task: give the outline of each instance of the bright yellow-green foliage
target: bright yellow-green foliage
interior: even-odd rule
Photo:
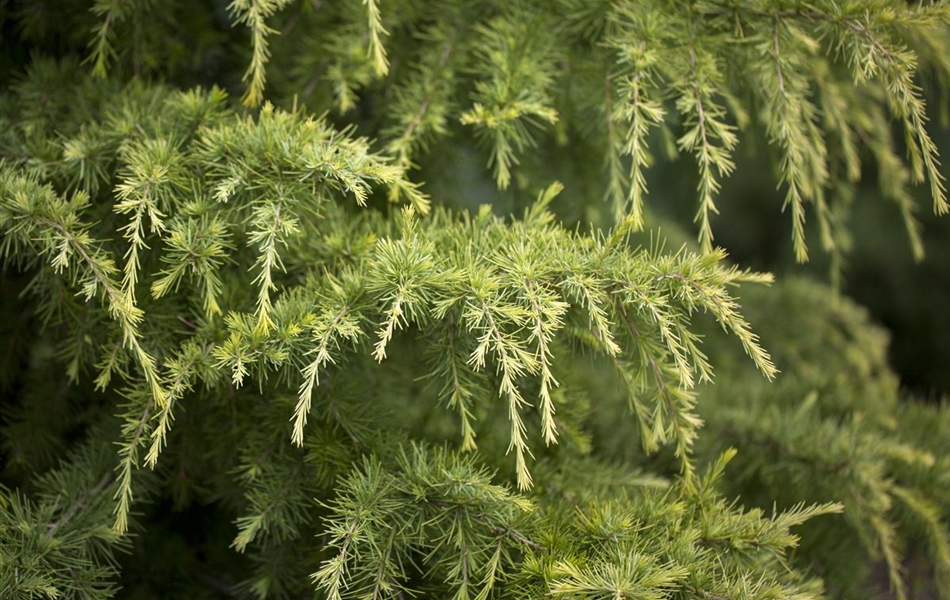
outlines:
[[[883,563],[891,591],[903,600],[917,593],[950,600],[950,423],[946,406],[900,401],[883,334],[833,290],[805,281],[783,282],[733,265],[713,243],[714,216],[734,209],[722,189],[746,147],[754,146],[774,163],[775,209],[789,210],[795,257],[806,261],[806,214],[836,266],[844,260],[850,209],[861,174],[874,171],[906,226],[915,258],[924,257],[911,185],[927,183],[935,213],[949,211],[928,107],[950,91],[950,4],[890,1],[384,0],[248,0],[165,3],[145,0],[10,2],[0,73],[0,336],[11,350],[0,363],[0,598],[221,597],[292,598],[637,598],[643,600],[804,600],[861,598],[876,592],[871,572]],[[641,239],[651,217],[654,159],[687,155],[696,191],[697,248]]]

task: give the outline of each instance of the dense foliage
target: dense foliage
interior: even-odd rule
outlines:
[[[247,0],[165,3],[148,0],[4,2],[0,110],[0,330],[6,350],[0,363],[0,594],[3,598],[216,597],[772,599],[865,598],[888,590],[898,598],[950,598],[950,406],[903,397],[887,359],[887,334],[837,288],[802,277],[774,277],[735,266],[713,242],[715,214],[727,222],[736,209],[721,192],[743,145],[756,146],[773,166],[774,208],[790,212],[790,247],[797,261],[808,260],[808,238],[817,239],[838,285],[850,244],[850,216],[869,172],[904,224],[914,259],[925,258],[916,199],[922,187],[936,215],[950,211],[931,118],[950,105],[950,4],[888,1],[599,1]],[[654,160],[683,154],[695,189],[695,243],[651,211]]]

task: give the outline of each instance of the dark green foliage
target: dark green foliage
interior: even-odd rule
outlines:
[[[870,566],[869,558],[882,559],[895,582],[902,580],[907,565],[919,596],[935,586],[945,595],[950,584],[950,541],[947,534],[949,480],[945,453],[927,440],[947,439],[948,407],[899,398],[896,379],[886,365],[886,333],[868,323],[865,313],[845,299],[829,301],[830,289],[807,281],[792,279],[778,286],[775,294],[750,293],[743,303],[750,315],[759,315],[760,331],[786,369],[773,385],[762,387],[734,360],[736,371],[725,374],[702,397],[709,443],[713,454],[719,444],[735,445],[741,451],[734,465],[737,477],[730,482],[729,490],[761,504],[825,501],[833,498],[845,505],[844,516],[833,533],[827,526],[803,550],[819,565],[845,559],[852,565],[847,572],[826,574],[830,583],[857,596],[862,592],[855,575]],[[904,553],[923,557],[922,562],[901,560]],[[770,314],[798,315],[783,320],[763,318]]]
[[[774,280],[731,264],[713,244],[713,216],[729,201],[720,193],[742,145],[763,143],[790,218],[795,258],[806,259],[806,211],[814,215],[821,246],[840,275],[848,247],[848,220],[861,174],[875,164],[882,194],[896,203],[916,259],[924,256],[911,184],[927,182],[936,214],[948,209],[925,99],[950,89],[950,6],[873,0],[798,2],[417,1],[409,0],[181,2],[5,2],[0,128],[0,334],[9,350],[0,361],[0,596],[13,598],[214,597],[301,598],[628,598],[674,600],[863,598],[889,585],[898,598],[950,598],[950,411],[901,397],[886,358],[887,335],[838,292],[805,279]],[[656,156],[693,158],[698,249],[673,226],[649,235],[648,170]]]
[[[9,598],[71,597],[80,598],[111,597],[116,591],[117,565],[114,554],[128,546],[128,539],[115,533],[109,525],[113,503],[110,495],[116,487],[113,473],[114,455],[105,436],[93,435],[93,439],[70,456],[70,462],[50,471],[32,483],[34,491],[29,499],[16,492],[4,495],[0,512],[0,565],[0,587]]]

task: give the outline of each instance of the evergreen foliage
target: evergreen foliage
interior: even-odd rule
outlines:
[[[756,502],[788,504],[832,497],[843,503],[845,517],[834,530],[817,531],[803,549],[817,565],[846,560],[849,569],[825,575],[827,582],[858,596],[860,576],[876,559],[883,560],[898,590],[902,580],[914,580],[915,597],[925,597],[928,580],[945,595],[950,581],[950,547],[947,527],[949,482],[945,452],[928,438],[946,438],[948,407],[899,398],[896,379],[886,366],[886,334],[868,323],[864,311],[846,301],[828,303],[829,290],[805,280],[787,280],[774,295],[758,295],[748,307],[750,316],[797,307],[795,320],[782,323],[764,318],[755,319],[762,335],[788,369],[776,384],[763,389],[749,374],[724,376],[702,396],[706,430],[710,461],[718,444],[733,445],[741,450],[733,466],[737,474],[728,484],[729,491]],[[802,329],[817,333],[808,339],[800,335]],[[917,561],[903,560],[904,553],[920,557]]]
[[[790,599],[863,598],[887,588],[898,598],[950,598],[950,409],[902,397],[886,356],[887,335],[833,288],[802,278],[780,280],[733,265],[714,243],[713,219],[729,202],[721,192],[743,146],[762,145],[773,164],[779,206],[790,211],[794,256],[808,259],[806,212],[816,221],[818,240],[840,274],[858,180],[872,169],[906,227],[915,259],[923,258],[914,184],[925,184],[935,214],[950,211],[928,106],[950,107],[950,4],[888,0],[746,1],[521,0],[514,2],[212,0],[190,3],[59,0],[5,3],[0,128],[0,330],[9,352],[0,363],[0,597],[17,599],[142,597],[491,598]],[[647,198],[653,159],[682,154],[694,162],[696,246],[670,224],[659,235]]]

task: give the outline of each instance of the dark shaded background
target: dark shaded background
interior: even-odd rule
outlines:
[[[904,390],[934,402],[950,394],[950,218],[934,215],[928,189],[923,184],[912,189],[918,202],[926,253],[924,260],[915,264],[898,207],[882,197],[877,187],[877,174],[873,164],[867,163],[854,201],[851,225],[853,247],[846,259],[842,275],[842,292],[871,310],[872,318],[891,331],[890,361],[899,374]],[[774,272],[777,277],[794,273],[807,273],[826,281],[831,280],[829,256],[820,251],[813,216],[809,229],[810,263],[795,264],[791,242],[791,222],[788,214],[781,214],[781,191],[776,191],[771,166],[739,149],[736,174],[724,185],[721,203],[722,215],[713,221],[717,244],[724,246],[738,264]],[[694,209],[691,193],[696,177],[690,174],[688,161],[679,160],[680,165],[663,165],[654,176],[652,207],[681,224],[690,223]],[[942,172],[949,176],[950,130],[945,123],[933,123],[930,131],[944,158]]]

